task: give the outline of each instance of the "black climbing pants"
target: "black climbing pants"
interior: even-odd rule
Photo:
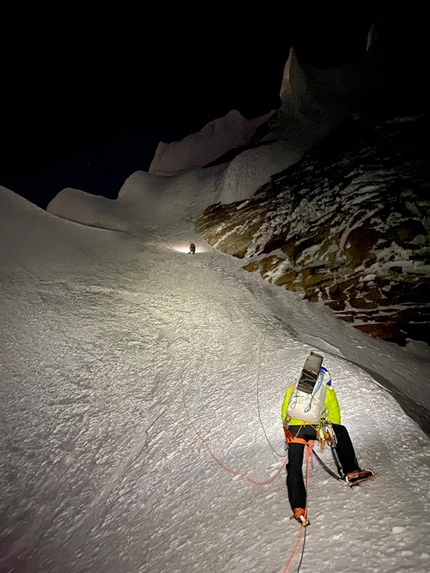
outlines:
[[[286,466],[287,476],[286,482],[289,500],[292,509],[306,507],[306,490],[304,482],[303,473],[304,444],[292,442],[288,444],[288,462]],[[344,474],[360,469],[355,454],[352,442],[348,432],[345,426],[336,424],[332,424],[337,440],[336,452]],[[301,426],[289,426],[289,430],[294,436],[306,440],[304,441],[316,440],[316,431],[312,426],[306,425]]]

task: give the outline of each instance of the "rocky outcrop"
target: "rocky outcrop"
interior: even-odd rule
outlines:
[[[430,149],[430,119],[416,100],[408,102],[398,93],[400,104],[389,109],[383,98],[372,107],[347,119],[331,136],[308,152],[302,161],[273,177],[252,199],[228,205],[215,205],[208,208],[198,220],[197,229],[211,245],[224,252],[243,259],[245,270],[260,273],[264,279],[289,290],[302,293],[305,299],[327,305],[342,319],[373,336],[402,344],[409,338],[430,342],[430,166],[428,160]]]

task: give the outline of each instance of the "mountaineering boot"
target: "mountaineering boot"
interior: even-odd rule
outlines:
[[[375,479],[376,475],[372,470],[365,469],[361,470],[357,470],[350,472],[345,476],[345,480],[349,486],[353,486],[364,481],[371,480]]]
[[[308,526],[310,523],[306,516],[306,510],[302,508],[295,508],[293,511],[293,517],[304,527]]]

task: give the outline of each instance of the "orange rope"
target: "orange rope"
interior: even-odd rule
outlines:
[[[287,573],[296,554],[298,548],[300,544],[301,538],[303,531],[304,527],[300,527],[299,535],[298,536],[295,547],[294,548],[287,563],[284,568],[282,573]]]
[[[200,432],[194,423],[191,415],[188,409],[186,399],[184,373],[188,360],[186,356],[183,361],[181,373],[181,388],[183,405],[185,413],[192,428],[197,436],[208,451],[211,456],[218,465],[226,471],[234,475],[242,477],[254,485],[261,486],[267,485],[273,482],[278,476],[288,461],[288,456],[286,456],[284,461],[280,467],[270,479],[263,482],[259,482],[251,478],[245,473],[231,469],[219,460],[211,448],[207,440]],[[312,440],[307,442],[303,439],[294,437],[284,426],[285,435],[287,444],[290,442],[304,443],[306,447],[306,460],[307,464],[306,479],[306,488],[308,488],[309,480],[309,468],[313,444]],[[294,558],[300,543],[304,527],[300,527],[300,529],[296,544],[288,561],[282,573],[287,573],[287,572]],[[307,512],[307,503],[306,505],[306,514]]]

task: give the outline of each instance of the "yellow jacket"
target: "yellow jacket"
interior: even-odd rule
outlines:
[[[329,423],[336,424],[341,424],[341,417],[340,408],[335,391],[329,386],[327,386],[324,409],[320,417],[326,419]],[[287,390],[285,394],[282,406],[282,421],[284,422],[287,416],[287,411],[289,399],[294,385],[291,385]],[[292,418],[288,420],[288,425],[304,425],[310,423]]]

